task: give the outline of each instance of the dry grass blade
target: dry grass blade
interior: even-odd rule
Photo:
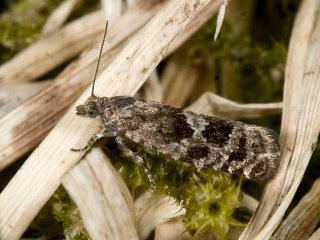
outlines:
[[[46,81],[44,81],[32,83],[27,83],[11,85],[5,85],[0,87],[0,118],[4,116],[13,110],[24,102],[28,99],[35,95],[53,83],[49,80]]]
[[[80,94],[89,83],[91,83],[97,59],[97,49],[92,47],[83,54],[79,60],[72,64],[56,78],[54,84],[47,89],[31,99],[0,120],[0,131],[3,132],[3,138],[0,139],[0,148],[2,153],[0,156],[0,169],[4,168],[18,158],[35,147],[38,142],[43,138],[61,116],[65,110]],[[150,19],[159,8],[159,5],[155,5],[151,8],[147,8],[149,11],[143,12],[143,8],[133,7],[126,12],[119,20],[114,27],[110,28],[101,61],[101,68],[106,67],[119,51],[122,47],[120,43],[142,26]],[[99,47],[101,40],[101,35],[99,38]],[[116,48],[109,52],[115,46]]]
[[[70,103],[76,98],[82,90],[84,86],[91,82],[92,72],[95,66],[96,62],[97,53],[95,48],[85,52],[79,60],[68,68],[58,77],[53,85],[21,106],[9,115],[0,120],[0,131],[3,132],[3,136],[0,140],[0,148],[2,152],[0,156],[0,169],[4,168],[18,158],[36,146],[36,145],[47,133],[51,129]],[[140,5],[131,8],[121,17],[114,28],[109,29],[107,42],[104,48],[106,52],[123,40],[134,31],[146,22],[158,9],[159,5],[153,5],[152,8],[144,5],[139,8]],[[168,52],[172,52],[178,47],[207,20],[217,9],[219,1],[212,2],[197,15],[186,29],[185,28],[180,36],[170,47]],[[108,64],[110,58],[118,51],[113,49],[113,53],[107,54],[103,54],[102,61],[102,68]],[[23,74],[23,69],[18,70]],[[37,115],[34,109],[37,109]],[[143,10],[146,6],[146,11]]]
[[[4,168],[18,158],[36,146],[36,145],[47,133],[51,129],[70,103],[79,95],[85,85],[90,84],[92,77],[92,72],[96,64],[97,53],[96,48],[90,48],[77,62],[73,64],[58,76],[54,84],[43,92],[28,101],[9,115],[0,120],[0,131],[3,132],[3,136],[0,140],[0,148],[2,153],[0,156],[0,169]],[[104,50],[107,51],[118,44],[140,27],[159,9],[160,5],[154,5],[150,8],[144,4],[142,8],[138,6],[132,6],[119,20],[114,28],[109,29],[107,42]],[[214,1],[209,3],[207,7],[203,9],[183,31],[179,38],[170,47],[168,52],[172,52],[178,47],[208,19],[216,11],[220,1]],[[100,68],[104,68],[120,48],[119,46],[110,53],[103,54]],[[38,111],[36,115],[34,108]]]
[[[96,60],[92,55],[96,55],[96,51],[88,53],[70,68],[66,69],[54,82],[52,85],[24,103],[1,119],[0,120],[0,131],[4,134],[0,141],[0,148],[2,153],[0,156],[0,170],[6,167],[18,158],[35,147],[46,135],[50,129],[54,126],[66,109],[81,93],[87,85],[91,82],[92,76],[92,71],[96,64]],[[121,45],[102,57],[103,61],[101,65],[103,67],[107,66],[120,50]]]
[[[118,19],[122,12],[124,8],[123,3],[124,5],[123,1],[113,0],[101,0],[101,5],[106,17],[106,20],[107,18],[110,25],[114,25]]]
[[[157,194],[152,194],[148,192],[144,194],[135,201],[135,206],[137,210],[138,219],[139,223],[139,233],[140,239],[146,239],[154,228],[159,224],[167,221],[170,219],[183,215],[186,211],[180,207],[181,206],[176,205],[173,199],[163,195]]]
[[[197,70],[193,65],[191,61],[187,61],[181,62],[181,57],[179,54],[175,54],[168,62],[165,67],[164,72],[161,78],[161,83],[163,87],[165,93],[164,98],[164,104],[180,108],[183,107],[191,93],[198,79],[199,74],[198,74]]]
[[[185,224],[180,220],[176,219],[173,219],[158,225],[157,227],[156,227],[154,240],[177,240],[175,239],[184,240],[191,240],[195,238],[189,234],[191,233],[186,232]]]
[[[13,83],[30,81],[46,73],[77,54],[83,50],[95,40],[97,36],[101,36],[104,29],[104,24],[97,24],[107,21],[101,10],[74,21],[55,33],[47,36],[25,49],[12,59],[0,67],[0,82],[7,83]],[[124,16],[120,18],[120,22],[115,23],[117,26],[112,33],[110,30],[108,34],[108,39],[113,39],[113,42],[119,43],[120,38],[123,41],[123,37],[131,34],[147,22],[155,13],[162,4],[157,4],[134,5],[131,9],[128,10]],[[116,31],[120,30],[122,34]],[[86,28],[86,32],[82,30]]]
[[[200,113],[209,115],[218,116],[230,119],[243,118],[256,118],[273,114],[280,113],[282,108],[282,103],[280,102],[275,103],[257,104],[240,104],[219,96],[210,92],[206,92],[195,102],[187,109]]]
[[[240,235],[241,235],[244,229],[244,227],[231,227],[228,233],[228,238],[226,239],[231,240],[238,240]]]
[[[208,3],[208,5],[200,11],[185,29],[179,34],[174,42],[173,42],[168,50],[167,55],[171,54],[174,51],[183,43],[193,34],[206,22],[217,12],[219,7],[223,0],[216,0]]]
[[[75,166],[63,179],[63,184],[76,203],[79,209],[86,229],[91,239],[138,239],[137,226],[133,201],[127,188],[103,152],[97,148],[93,148],[80,163]],[[113,17],[120,16],[122,10],[118,8],[118,12],[109,4],[107,11],[113,10]],[[116,1],[112,0],[113,3],[121,3],[121,0]]]
[[[0,238],[9,240],[19,238],[41,208],[59,185],[63,176],[81,157],[83,153],[70,152],[70,148],[76,148],[84,145],[94,133],[98,132],[98,127],[92,127],[92,121],[86,121],[75,116],[74,107],[86,100],[90,93],[91,89],[87,90],[64,116],[37,149],[31,155],[0,195]],[[142,84],[165,55],[170,45],[182,30],[200,10],[208,4],[211,0],[194,0],[190,1],[170,0],[139,33],[133,37],[123,50],[97,80],[96,87],[98,95],[110,96],[119,94],[132,95]],[[85,126],[85,122],[89,124]]]
[[[60,5],[50,16],[46,22],[42,30],[42,34],[45,35],[52,33],[59,29],[63,24],[66,20],[74,8],[81,0],[65,0],[64,2],[60,4]]]
[[[277,230],[273,236],[271,240],[287,240],[285,239],[296,240],[307,239],[311,235],[318,225],[320,221],[320,179],[316,180],[311,189],[300,201],[296,207],[291,211],[289,215]]]
[[[250,210],[253,214],[254,212],[258,206],[258,201],[256,199],[249,195],[245,193],[241,193],[243,194],[243,199],[241,203],[241,206],[246,208]]]
[[[320,55],[320,42],[317,40],[320,35],[320,1],[304,0],[296,18],[290,42],[286,71],[282,125],[280,136],[280,143],[282,150],[281,164],[277,175],[266,187],[258,208],[255,214],[239,239],[255,239],[259,240],[268,239],[276,228],[281,220],[291,201],[302,178],[309,161],[320,130],[320,93],[320,71],[319,67]]]
[[[163,90],[162,90],[158,75],[157,71],[156,70],[152,72],[148,79],[143,86],[143,99],[151,100],[159,102],[162,102],[163,98]]]
[[[310,238],[307,239],[309,240],[319,240],[320,238],[320,228],[318,228],[318,230],[314,232]]]
[[[217,19],[217,23],[216,30],[214,36],[214,40],[216,40],[219,34],[223,21],[225,13],[226,8],[228,3],[228,0],[224,0],[224,1],[219,10],[218,16]]]
[[[97,148],[93,148],[84,158],[81,162],[74,167],[63,179],[63,185],[76,203],[79,209],[86,229],[92,239],[138,239],[136,217],[132,198],[127,188],[120,178],[117,171],[113,167],[109,160],[101,150]]]
[[[101,11],[93,13],[74,21],[55,33],[47,36],[25,49],[12,59],[4,64],[0,68],[0,83],[14,83],[30,81],[46,73],[77,54],[87,46],[102,32],[104,27],[103,24],[96,24],[104,21],[103,15]],[[86,32],[82,30],[86,28]]]

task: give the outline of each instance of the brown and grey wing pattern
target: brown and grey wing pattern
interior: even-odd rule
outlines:
[[[117,129],[127,138],[134,142],[138,143],[151,150],[161,154],[167,155],[180,162],[184,162],[195,166],[199,168],[210,167],[227,171],[233,174],[244,175],[249,179],[264,180],[271,178],[274,174],[277,168],[279,159],[279,150],[276,133],[268,129],[235,121],[230,121],[198,114],[164,105],[156,102],[136,99],[128,97],[124,98],[117,97],[114,101],[117,119],[110,119],[115,124]]]

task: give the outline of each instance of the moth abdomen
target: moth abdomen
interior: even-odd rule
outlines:
[[[248,178],[263,181],[267,180],[273,177],[277,170],[279,166],[280,162],[280,150],[278,142],[278,135],[275,131],[265,128],[255,126],[251,126],[251,132],[250,136],[252,140],[251,142],[251,146],[250,150],[255,156],[252,161],[248,165],[248,169],[246,173],[248,174]]]

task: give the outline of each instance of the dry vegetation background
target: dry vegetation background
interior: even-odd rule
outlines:
[[[52,1],[30,0],[3,1],[0,19],[0,85],[0,188],[0,239],[158,239],[275,239],[320,239],[320,218],[319,149],[317,141],[320,125],[320,1],[311,0],[229,1],[226,14],[217,42],[213,41],[217,13],[224,0],[102,0],[98,2],[79,0]],[[76,116],[74,108],[89,96],[93,76],[106,19],[110,20],[109,27],[95,89],[97,96],[134,95],[178,107],[187,107],[195,112],[242,120],[275,129],[280,133],[281,164],[277,175],[266,184],[243,180],[227,183],[234,188],[235,204],[232,208],[226,204],[220,211],[209,209],[210,228],[201,229],[201,225],[187,233],[186,216],[199,214],[196,208],[185,209],[173,198],[158,192],[149,192],[138,177],[139,189],[133,192],[132,182],[121,178],[116,168],[124,176],[124,167],[116,167],[101,148],[96,147],[86,154],[70,151],[70,149],[85,145],[91,136],[99,130],[99,126]],[[205,189],[211,197],[218,198],[217,186],[207,184]],[[220,219],[226,209],[236,212],[230,218]],[[232,199],[227,195],[219,198],[216,203],[227,202]]]

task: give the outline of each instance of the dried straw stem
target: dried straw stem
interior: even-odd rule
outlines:
[[[56,78],[55,82],[52,86],[31,99],[22,105],[4,118],[0,120],[0,131],[4,134],[0,141],[0,148],[2,153],[0,156],[0,170],[4,168],[21,156],[35,147],[55,124],[60,117],[64,112],[67,106],[72,103],[75,99],[83,90],[85,86],[92,82],[92,78],[96,63],[97,55],[97,49],[92,47],[83,54],[79,60],[72,64]],[[153,16],[160,6],[153,5],[145,10],[146,6],[144,4],[142,8],[132,6],[119,20],[114,27],[111,27],[108,32],[108,38],[105,44],[104,53],[102,56],[101,68],[106,67],[122,46],[113,49],[109,54],[108,51],[114,47],[143,25]],[[176,49],[206,21],[216,12],[219,5],[219,1],[213,1],[206,8],[202,10],[181,34],[177,40],[168,48],[168,54]],[[35,57],[37,47],[32,47]],[[24,69],[18,70],[24,75]],[[101,36],[99,36],[99,46],[101,41]]]
[[[163,100],[163,91],[161,87],[160,81],[158,75],[157,70],[156,70],[152,72],[148,79],[143,86],[143,99],[151,100],[159,102],[162,102]]]
[[[0,239],[18,239],[41,208],[59,185],[63,177],[81,157],[83,153],[72,153],[69,148],[83,146],[93,134],[98,131],[98,127],[91,127],[92,120],[89,125],[85,125],[86,121],[75,116],[74,111],[75,106],[84,102],[90,93],[90,89],[87,90],[64,116],[37,149],[31,155],[0,195]],[[200,0],[183,1],[177,0],[170,0],[139,33],[133,37],[123,50],[97,80],[96,88],[98,95],[108,96],[117,95],[131,95],[138,89],[165,55],[170,45],[182,30],[201,9],[211,2],[221,3],[220,1]]]
[[[280,226],[277,230],[271,240],[287,240],[285,239],[296,240],[307,239],[311,235],[318,225],[320,221],[320,178],[314,182],[314,183],[311,189],[300,201],[296,207],[292,210],[288,216]]]
[[[176,204],[175,203],[174,199],[168,197],[163,195],[157,194],[152,194],[148,192],[144,194],[135,201],[135,205],[137,213],[139,220],[139,233],[140,239],[147,239],[147,238],[156,226],[171,219],[185,214],[185,210]]]
[[[61,116],[75,99],[83,92],[84,88],[92,82],[93,74],[96,65],[97,57],[97,51],[96,47],[90,47],[77,61],[72,64],[59,75],[51,86],[39,94],[29,100],[0,120],[0,132],[4,133],[0,141],[0,148],[2,153],[0,156],[0,170],[4,168],[21,156],[36,146],[56,123]],[[101,68],[105,68],[114,58],[123,47],[119,44],[141,27],[154,15],[160,6],[156,5],[152,8],[147,8],[150,10],[143,13],[142,9],[134,7],[126,12],[114,27],[110,28],[101,61]],[[101,43],[101,36],[99,36],[99,47]],[[105,25],[99,24],[96,21],[96,25]],[[36,49],[31,46],[30,49]]]
[[[138,239],[136,216],[132,198],[127,188],[121,179],[118,173],[113,167],[109,160],[99,148],[93,148],[85,157],[84,159],[71,170],[68,173],[63,179],[63,185],[77,205],[80,211],[86,229],[89,234],[91,239]]]
[[[320,2],[312,0],[304,0],[295,21],[291,38],[286,68],[282,124],[280,136],[280,143],[282,151],[281,164],[277,175],[266,187],[258,208],[255,214],[239,239],[253,239],[260,240],[269,239],[280,222],[290,203],[299,185],[309,161],[320,130],[320,93],[320,71],[319,67],[320,55],[320,43],[318,40],[320,33]]]
[[[12,59],[4,64],[0,68],[0,83],[13,83],[31,81],[53,69],[74,56],[78,54],[93,42],[96,38],[101,36],[105,26],[103,23],[107,20],[101,11],[97,11],[72,22],[60,30],[41,39],[24,50]],[[113,30],[108,31],[108,38],[110,43],[110,47],[115,47],[111,43],[118,43],[140,28],[152,17],[162,4],[160,0],[160,4],[141,4],[132,6],[119,20]],[[101,38],[98,38],[100,43]]]
[[[103,152],[97,148],[93,148],[73,169],[66,174],[63,180],[63,185],[76,203],[82,217],[85,228],[91,239],[138,239],[136,215],[133,205],[133,200],[125,185]],[[109,4],[109,8],[105,9],[107,15],[113,10],[112,17],[121,16],[121,10],[115,11]],[[122,0],[113,0],[112,3],[117,5]],[[109,27],[113,24],[109,22]]]
[[[109,23],[111,26],[115,24],[119,19],[119,15],[120,17],[124,9],[124,1],[114,0],[101,0],[101,6]],[[129,7],[136,6],[137,6],[137,4],[134,4]],[[144,4],[147,5],[147,4],[148,3]]]
[[[164,72],[161,78],[161,85],[163,86],[164,96],[164,104],[180,108],[184,106],[198,79],[198,74],[197,69],[193,65],[191,61],[181,61],[181,55],[177,54],[173,55],[165,66]]]
[[[1,118],[13,110],[38,93],[52,84],[52,80],[48,80],[44,81],[31,83],[26,83],[10,85],[1,86],[0,89],[0,118]]]
[[[50,35],[44,37],[21,52],[9,61],[4,64],[0,67],[0,83],[14,83],[31,81],[53,69],[54,68],[77,54],[91,43],[96,37],[100,35],[104,27],[102,24],[96,24],[104,21],[102,11],[97,11],[70,23],[60,30]],[[82,30],[86,28],[86,32]]]
[[[227,99],[219,96],[210,92],[206,92],[196,101],[192,105],[187,108],[195,112],[209,115],[218,116],[230,119],[237,119],[242,118],[246,119],[255,118],[261,117],[278,113],[280,113],[282,108],[282,102],[259,104],[241,104]]]
[[[34,148],[47,134],[49,130],[53,127],[72,102],[78,97],[86,86],[91,82],[92,72],[96,64],[92,55],[96,55],[95,51],[84,55],[88,58],[81,59],[72,67],[65,70],[55,81],[51,86],[27,101],[1,119],[0,120],[0,131],[4,134],[0,141],[0,148],[2,153],[0,156],[0,171],[27,152]],[[107,66],[119,51],[119,47],[102,57],[102,66]]]
[[[309,240],[319,240],[320,238],[320,228],[318,228],[317,231],[316,231],[312,234],[310,238],[307,239]]]
[[[42,29],[42,34],[46,35],[52,33],[61,28],[61,27],[77,4],[78,4],[83,0],[66,0],[61,3],[59,7],[58,6],[49,17],[44,25]]]
[[[180,220],[174,219],[158,225],[156,229],[155,230],[155,235],[154,240],[171,240],[175,239],[184,240],[191,240],[195,238],[189,234],[191,233],[186,232],[185,224]]]

